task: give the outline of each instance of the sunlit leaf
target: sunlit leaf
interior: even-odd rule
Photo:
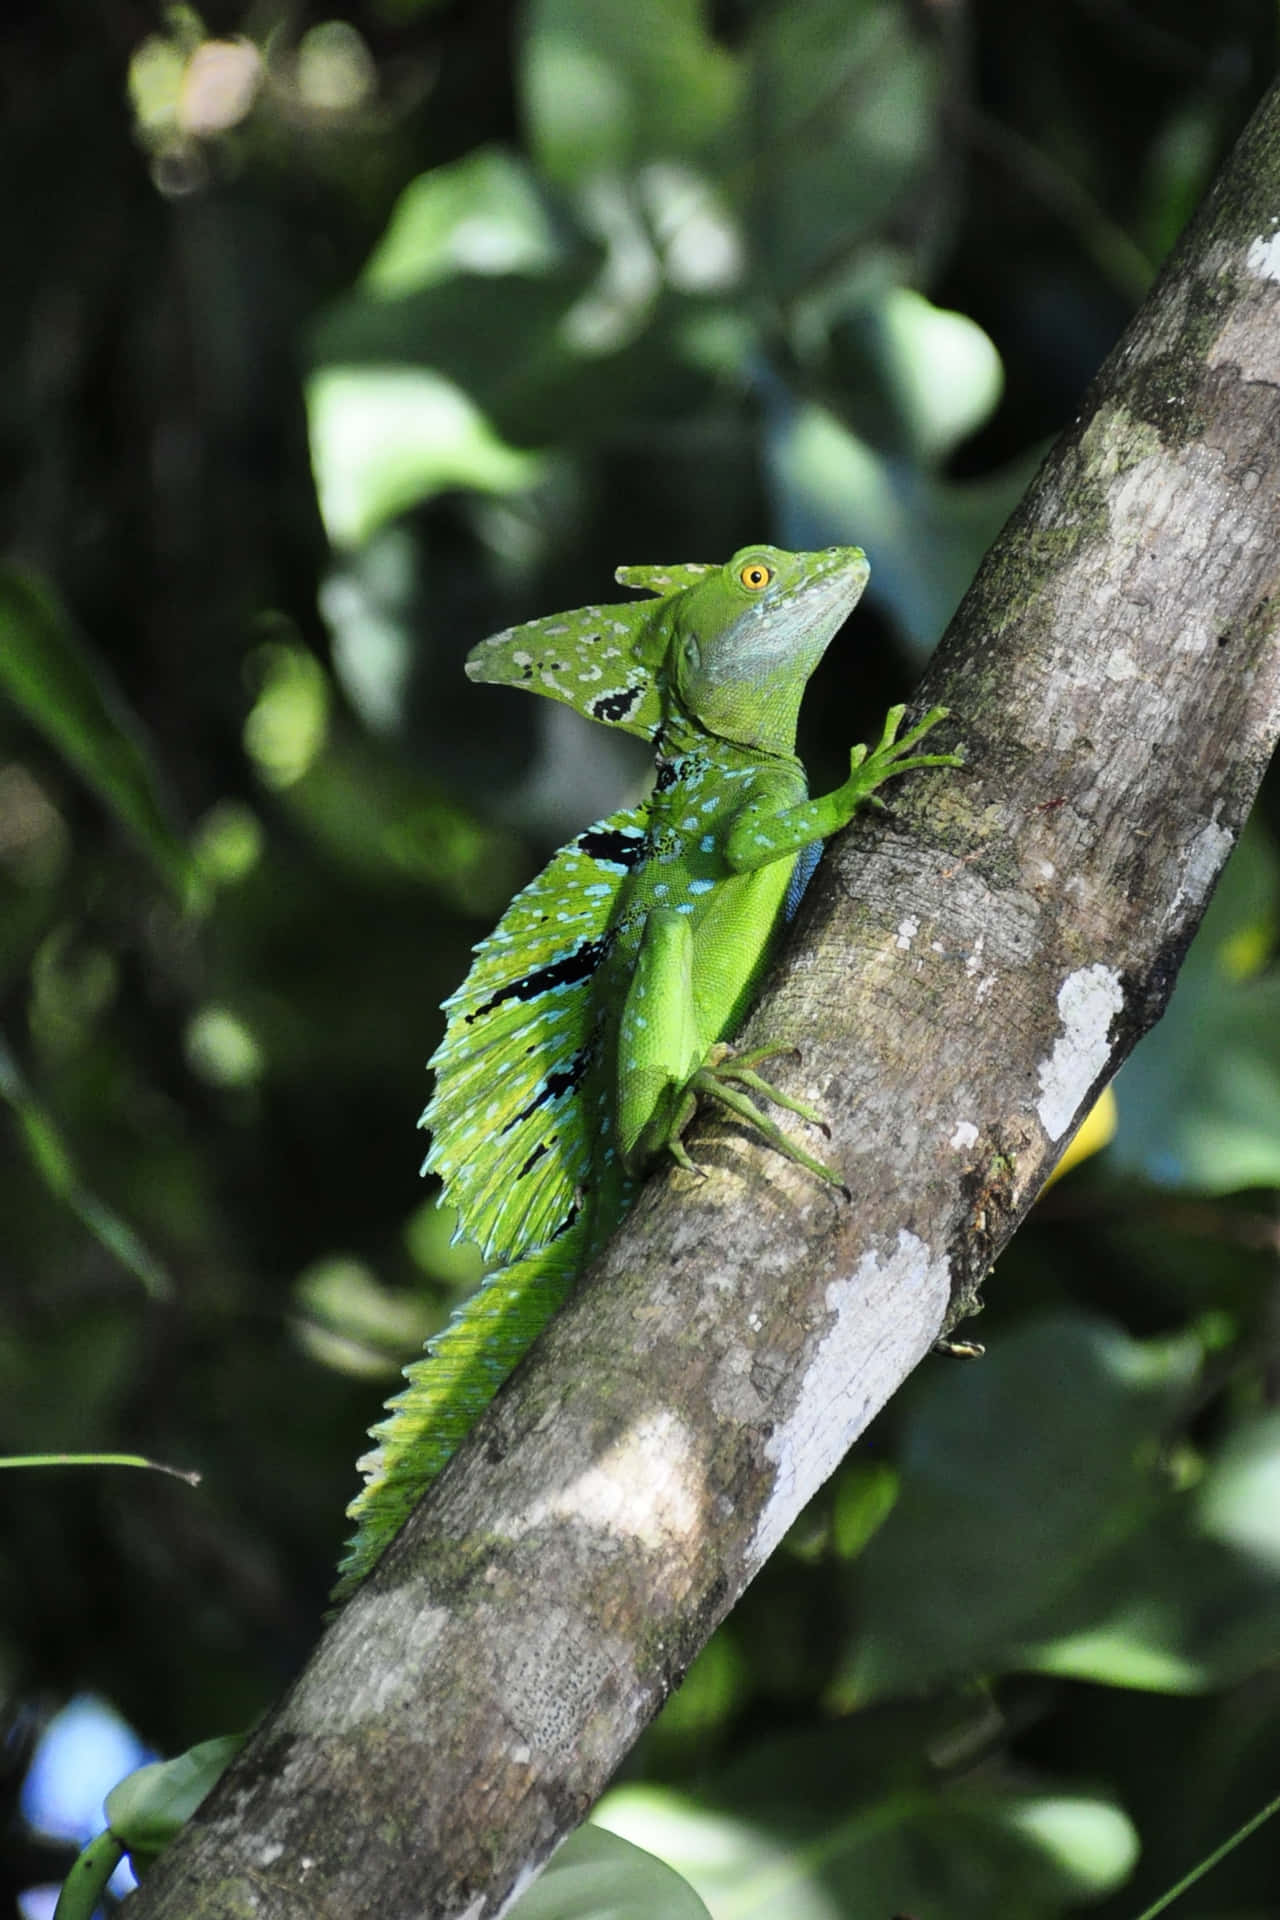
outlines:
[[[594,1819],[670,1862],[701,1895],[715,1920],[866,1920],[887,1920],[894,1914],[937,1912],[953,1920],[1055,1920],[1066,1903],[1099,1898],[1125,1880],[1137,1857],[1137,1837],[1122,1810],[1101,1796],[969,1786],[902,1786],[876,1794],[857,1773],[855,1756],[843,1751],[841,1736],[824,1733],[763,1744],[736,1766],[724,1784],[724,1801],[646,1786],[622,1786],[605,1796]]]
[[[378,298],[396,298],[415,291],[455,272],[499,274],[536,271],[554,264],[560,255],[552,224],[528,170],[516,157],[497,148],[484,148],[416,177],[402,192],[383,236],[361,275],[361,288]]]
[[[531,1888],[510,1908],[514,1920],[656,1920],[706,1920],[707,1909],[692,1888],[668,1865],[616,1834],[593,1827],[584,1827],[569,1836]]]
[[[388,519],[449,486],[464,486],[483,491],[510,491],[531,485],[538,472],[536,460],[503,445],[465,395],[442,375],[411,367],[329,367],[312,375],[306,387],[312,454],[321,508],[330,539],[338,546],[360,543]]]

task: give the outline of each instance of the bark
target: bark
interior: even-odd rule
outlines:
[[[1280,727],[1280,194],[1280,109],[1274,94],[1254,118],[1212,197],[981,570],[931,669],[920,699],[949,704],[968,768],[904,781],[890,814],[859,822],[828,854],[791,948],[743,1038],[794,1039],[802,1055],[777,1078],[829,1115],[847,1200],[726,1123],[702,1126],[692,1148],[712,1177],[662,1176],[367,1582],[328,1629],[309,1666],[135,1900],[136,1918],[495,1916],[595,1800],[624,1754],[812,1494],[938,1334],[960,1317],[1100,1087],[1163,1008],[1191,934],[1254,796]]]

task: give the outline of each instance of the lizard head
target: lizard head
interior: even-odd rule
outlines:
[[[792,553],[768,545],[744,548],[678,596],[668,668],[683,706],[708,731],[742,744],[780,753],[793,753],[796,719],[804,687],[829,643],[861,595],[870,573],[864,553],[856,547],[837,547],[809,553]]]

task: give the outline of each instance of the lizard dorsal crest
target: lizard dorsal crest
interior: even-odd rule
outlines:
[[[558,700],[590,719],[652,739],[662,721],[663,700],[657,672],[666,649],[665,625],[660,629],[661,601],[589,607],[511,627],[479,643],[469,654],[465,669],[472,680],[518,687]]]

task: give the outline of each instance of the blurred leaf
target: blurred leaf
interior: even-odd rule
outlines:
[[[595,175],[626,170],[648,157],[697,157],[722,134],[739,97],[741,83],[736,61],[709,33],[703,0],[533,0],[526,13],[523,53],[523,96],[531,146],[541,171],[560,186],[580,185]]]
[[[172,1295],[172,1283],[166,1268],[125,1221],[81,1182],[71,1151],[53,1118],[31,1092],[4,1038],[0,1034],[0,1099],[6,1102],[13,1113],[24,1149],[47,1187],[74,1214],[115,1260],[136,1276],[152,1299],[166,1299]]]
[[[901,1478],[896,1468],[884,1461],[872,1461],[849,1457],[841,1468],[835,1482],[833,1516],[833,1546],[841,1559],[851,1560],[861,1553],[892,1511],[900,1492]]]
[[[457,275],[395,301],[352,296],[330,308],[311,333],[312,360],[319,370],[309,380],[313,448],[326,516],[345,536],[374,523],[360,514],[367,495],[384,514],[383,494],[399,510],[445,484],[471,484],[495,493],[530,485],[543,469],[512,448],[574,447],[610,441],[624,423],[652,428],[655,420],[682,421],[715,391],[703,354],[685,339],[689,324],[713,311],[704,299],[667,293],[639,305],[626,336],[597,343],[576,337],[571,323],[597,277],[595,257],[547,274]],[[394,450],[402,438],[410,442],[396,455],[412,478],[395,493],[378,479],[385,432]],[[401,393],[416,415],[411,435],[398,429],[393,415]],[[358,486],[343,482],[340,462],[356,461],[362,476]],[[380,369],[366,397],[356,383],[360,368]],[[436,377],[417,386],[406,369],[430,369]]]
[[[1017,463],[990,481],[955,483],[936,480],[902,457],[880,455],[819,406],[804,406],[780,429],[770,448],[770,463],[786,538],[800,549],[856,538],[867,550],[872,566],[870,597],[887,607],[919,657],[931,651],[971,581],[980,558],[1021,495],[1039,458]],[[923,551],[931,556],[927,568],[919,564]]]
[[[1041,1322],[990,1349],[982,1363],[929,1379],[913,1406],[906,1438],[902,1490],[895,1509],[850,1573],[855,1625],[830,1701],[844,1707],[978,1672],[1036,1669],[1115,1685],[1182,1693],[1235,1682],[1268,1663],[1280,1632],[1280,1419],[1271,1417],[1235,1432],[1191,1487],[1178,1490],[1152,1476],[1171,1411],[1193,1381],[1197,1348],[1190,1338],[1140,1344],[1101,1324],[1080,1318]]]
[[[1280,1627],[1280,1416],[1267,1415],[1234,1430],[1195,1486],[1165,1500],[1161,1509],[1099,1556],[1084,1578],[1035,1622],[1035,1632],[1008,1649],[1008,1663],[1123,1686],[1185,1692],[1230,1685],[1272,1664]]]
[[[463,910],[483,915],[501,910],[516,889],[517,853],[510,836],[490,827],[407,764],[377,750],[359,736],[339,735],[282,798],[291,817],[355,878],[430,889]]]
[[[420,175],[405,188],[359,282],[363,291],[388,300],[412,293],[456,273],[488,274],[531,273],[556,265],[561,253],[550,219],[527,167],[516,156],[497,148],[481,148],[455,162]]]
[[[0,565],[0,687],[101,796],[142,845],[184,905],[195,908],[204,900],[204,885],[161,799],[160,780],[140,725],[47,587],[14,566]]]
[[[1252,1186],[1280,1186],[1280,968],[1258,976],[1255,969],[1274,951],[1280,931],[1280,855],[1259,819],[1249,825],[1223,872],[1203,922],[1182,967],[1170,1005],[1161,1021],[1139,1044],[1117,1081],[1120,1121],[1108,1164],[1118,1172],[1137,1172],[1156,1183],[1198,1192],[1228,1193]],[[1205,829],[1210,851],[1218,829]]]
[[[534,1884],[510,1909],[514,1920],[656,1920],[706,1920],[707,1909],[692,1888],[667,1864],[611,1832],[588,1825],[569,1835]]]
[[[874,309],[881,359],[911,446],[922,463],[944,461],[956,446],[987,421],[998,405],[1004,385],[1001,360],[988,335],[967,316],[937,307],[910,287],[889,287]]]
[[[1119,1807],[1099,1797],[972,1785],[906,1788],[877,1795],[851,1781],[838,1738],[826,1733],[761,1745],[725,1780],[722,1798],[742,1813],[721,1812],[714,1799],[654,1787],[624,1786],[608,1793],[594,1819],[666,1859],[698,1890],[715,1920],[766,1920],[887,1920],[896,1913],[945,1914],[947,1920],[1054,1920],[1064,1906],[1098,1899],[1126,1879],[1137,1856],[1137,1835]]]
[[[806,0],[804,5],[759,9],[753,26],[751,134],[757,148],[748,180],[749,230],[756,274],[776,294],[787,299],[804,290],[845,280],[862,250],[890,226],[907,195],[919,194],[933,159],[938,119],[939,57],[928,36],[914,26],[910,7],[876,0]]]
[[[393,1378],[407,1359],[419,1354],[428,1335],[439,1328],[443,1315],[418,1294],[386,1287],[369,1267],[349,1256],[333,1255],[308,1265],[295,1284],[296,1315],[292,1327],[304,1350],[319,1363],[358,1379]]]
[[[1136,1533],[1161,1501],[1150,1468],[1166,1421],[1195,1378],[1200,1350],[1190,1337],[1139,1344],[1109,1325],[1080,1316],[1049,1319],[1011,1335],[975,1364],[931,1371],[912,1407],[902,1462],[903,1482],[895,1508],[850,1572],[855,1624],[832,1698],[844,1707],[1018,1662],[1013,1648],[1026,1645],[1046,1612],[1068,1595],[1088,1609],[1099,1569],[1116,1543]]]
[[[410,367],[332,367],[312,373],[306,389],[313,462],[321,508],[329,537],[337,547],[359,544],[390,518],[449,486],[463,486],[482,491],[509,492],[532,485],[539,469],[535,459],[503,445],[465,395],[443,375]]]
[[[775,406],[767,431],[767,458],[784,541],[797,550],[857,540],[871,561],[870,596],[887,607],[918,655],[930,652],[968,586],[985,551],[1027,485],[1039,456],[1017,461],[990,480],[960,483],[939,480],[904,456],[881,455],[822,406],[808,404]]]
[[[678,1688],[670,1695],[655,1725],[655,1738],[665,1749],[689,1747],[725,1725],[744,1699],[750,1684],[749,1666],[732,1632],[723,1627],[712,1636],[692,1664]]]

